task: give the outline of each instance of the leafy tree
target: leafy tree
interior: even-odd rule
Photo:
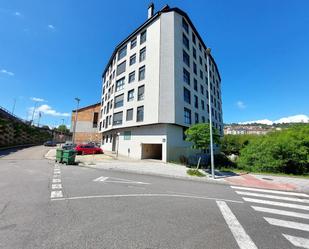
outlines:
[[[186,130],[185,133],[186,137],[186,141],[192,142],[193,144],[193,148],[197,149],[206,150],[210,145],[210,128],[208,123],[200,123],[193,125]],[[213,129],[213,139],[214,143],[219,144],[220,142],[220,136],[218,132],[214,127]]]
[[[56,130],[63,133],[68,133],[69,131],[69,129],[65,126],[67,125],[59,125],[57,129]]]
[[[256,138],[257,138],[257,135],[225,135],[221,140],[221,151],[227,155],[229,155],[234,154],[239,155],[241,149],[248,145],[248,144]]]

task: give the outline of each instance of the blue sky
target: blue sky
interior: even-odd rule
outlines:
[[[38,103],[43,113],[41,123],[52,125],[60,125],[64,117],[65,123],[70,124],[70,112],[75,106],[74,97],[80,96],[82,105],[88,105],[99,101],[101,88],[101,74],[115,46],[138,26],[146,20],[149,1],[96,1],[60,0],[50,1],[32,0],[26,1],[18,0],[0,0],[0,105],[12,111],[14,98],[16,102],[15,114],[25,119],[33,104],[32,97],[45,100]],[[284,117],[300,114],[309,115],[309,1],[305,0],[292,1],[278,0],[253,0],[185,1],[154,1],[156,11],[167,3],[172,7],[176,6],[187,12],[206,43],[211,48],[220,70],[222,82],[224,121],[225,123],[264,119],[275,120]]]

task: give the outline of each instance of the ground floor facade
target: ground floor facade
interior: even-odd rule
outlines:
[[[112,151],[120,155],[129,157],[135,159],[156,159],[164,161],[162,162],[175,161],[179,161],[180,157],[183,156],[188,157],[188,156],[199,152],[199,151],[192,149],[192,144],[186,141],[184,137],[184,127],[172,124],[157,124],[153,125],[148,125],[135,127],[116,129],[101,133],[101,146],[104,151]]]

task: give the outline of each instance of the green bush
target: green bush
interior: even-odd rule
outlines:
[[[258,136],[256,135],[249,135],[245,134],[247,135],[224,135],[224,136],[221,140],[221,151],[227,155],[229,155],[233,154],[238,155],[240,154],[240,150],[246,146],[251,142],[255,140]]]
[[[188,175],[200,177],[204,177],[206,175],[204,174],[197,169],[188,169],[187,172]]]
[[[309,125],[295,125],[290,128],[274,132],[268,134],[254,139],[246,146],[240,150],[240,156],[237,161],[238,167],[249,171],[272,172],[277,173],[300,174],[309,173]]]

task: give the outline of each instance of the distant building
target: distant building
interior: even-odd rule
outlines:
[[[253,125],[228,125],[224,127],[224,134],[238,135],[245,134],[263,135],[269,132],[273,129],[273,127],[265,128],[261,126]]]
[[[91,105],[81,108],[77,110],[77,119],[76,128],[75,139],[75,143],[81,143],[94,142],[98,143],[100,142],[100,138],[98,132],[98,121],[100,109],[100,103],[96,103],[96,104]],[[72,111],[71,127],[71,131],[73,132],[74,126],[76,109]]]
[[[212,124],[223,136],[221,89],[221,80],[218,68],[213,57],[209,55],[209,68],[207,63],[206,45],[187,14],[180,9],[167,6],[154,14],[154,6],[150,5],[148,11],[148,19],[116,47],[105,68],[102,77],[103,84],[102,88],[101,111],[99,129],[102,141],[102,148],[107,151],[116,151],[120,154],[137,159],[144,159],[148,158],[159,159],[163,161],[178,160],[180,156],[188,156],[194,153],[189,142],[185,141],[184,131],[194,123],[209,123],[208,86],[208,75],[209,73],[212,111]]]

